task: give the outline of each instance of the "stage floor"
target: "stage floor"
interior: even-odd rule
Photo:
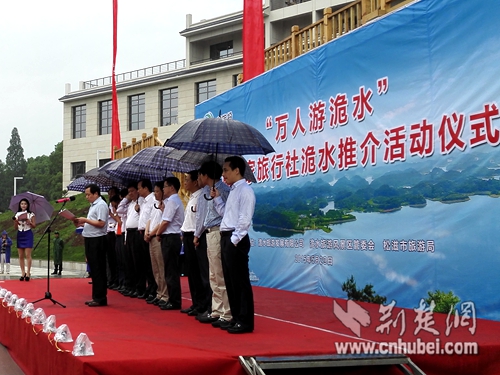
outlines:
[[[421,354],[408,356],[427,374],[500,374],[500,322],[476,319],[476,331],[472,334],[465,321],[446,321],[446,314],[433,314],[434,325],[427,324],[416,333],[415,312],[410,309],[394,309],[390,318],[405,315],[405,332],[401,335],[401,319],[383,332],[376,332],[382,323],[378,305],[359,304],[368,314],[371,320],[368,326],[360,328],[360,338],[342,323],[333,312],[334,300],[343,310],[347,310],[347,301],[343,300],[259,287],[254,287],[256,319],[254,332],[250,334],[233,335],[198,321],[178,311],[162,311],[142,300],[125,297],[115,291],[108,291],[108,307],[88,308],[83,302],[90,299],[90,286],[87,279],[65,279],[50,280],[50,290],[54,299],[67,307],[63,308],[46,299],[35,304],[35,308],[42,307],[47,315],[56,315],[57,325],[67,324],[74,340],[83,331],[93,343],[94,356],[75,357],[69,352],[60,352],[44,333],[35,334],[32,325],[5,307],[0,308],[0,342],[7,347],[12,357],[27,375],[68,374],[133,374],[158,373],[181,374],[245,374],[238,360],[238,356],[290,356],[335,354],[338,343],[375,343],[404,341],[438,342],[443,349],[448,341],[457,347],[466,342],[477,342],[479,353],[475,355],[445,354],[441,355]],[[47,286],[47,279],[34,279],[28,283],[15,280],[0,282],[0,286],[31,302],[44,297]],[[375,374],[399,373],[396,369],[383,366],[374,369],[352,368],[337,373],[362,374],[366,373]],[[187,280],[183,278],[183,308],[190,305]],[[59,348],[71,351],[73,343],[60,343]]]

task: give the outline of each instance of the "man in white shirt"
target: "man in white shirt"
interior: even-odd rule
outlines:
[[[140,206],[138,200],[139,196],[137,187],[137,183],[130,183],[128,186],[128,194],[120,203],[117,209],[117,214],[126,215],[126,220],[125,224],[126,228],[126,239],[124,255],[125,290],[122,294],[130,297],[135,298],[139,295],[137,292],[137,281],[134,257],[134,248],[141,245],[141,239],[138,231]]]
[[[107,231],[108,207],[105,201],[101,198],[99,185],[91,184],[85,188],[85,196],[87,200],[91,205],[87,217],[74,218],[74,224],[78,227],[83,225],[84,227],[82,234],[84,238],[85,250],[86,258],[91,270],[92,284],[92,300],[84,303],[90,307],[107,306],[106,250],[107,243],[106,236]]]
[[[198,250],[204,250],[196,252],[200,256],[199,261],[202,279],[206,285],[206,295],[211,300],[210,307],[205,315],[197,318],[197,320],[203,323],[212,323],[212,327],[224,329],[229,328],[232,317],[222,267],[220,225],[222,218],[217,212],[214,207],[214,201],[205,199],[205,196],[210,197],[212,187],[217,188],[219,195],[225,202],[229,194],[230,188],[221,180],[222,168],[216,161],[209,161],[202,164],[198,172],[198,183],[202,190],[202,197],[198,202],[196,216],[196,227],[194,240]]]
[[[107,226],[107,244],[106,248],[107,256],[107,280],[108,288],[114,290],[118,289],[118,270],[116,250],[116,221],[114,218],[112,211],[111,199],[119,193],[118,188],[113,186],[108,191],[108,200],[109,212]]]
[[[141,246],[135,250],[134,256],[137,270],[137,286],[138,298],[142,299],[146,299],[151,295],[156,296],[156,292],[157,286],[153,275],[149,247],[145,237],[145,230],[147,222],[151,217],[153,206],[155,200],[151,181],[148,179],[142,179],[138,181],[138,191],[139,195],[142,199],[140,204],[138,228],[141,240]]]
[[[248,266],[250,246],[250,240],[248,234],[248,230],[252,222],[255,206],[255,195],[252,188],[248,185],[244,177],[246,165],[243,159],[237,156],[232,156],[225,159],[223,170],[223,176],[227,184],[231,185],[231,191],[225,203],[216,190],[214,194],[216,196],[214,200],[216,210],[223,217],[220,227],[223,271],[234,325],[228,328],[228,332],[233,334],[254,332],[254,306],[253,295]]]
[[[168,177],[164,182],[163,194],[167,198],[162,217],[162,221],[157,231],[157,240],[161,242],[162,252],[165,269],[165,276],[169,297],[169,302],[165,305],[161,306],[162,310],[181,310],[181,291],[180,276],[179,257],[182,246],[181,235],[181,229],[184,219],[184,206],[178,194],[180,187],[180,182],[178,178],[174,177]]]
[[[156,236],[157,231],[160,224],[164,207],[163,200],[163,188],[164,184],[163,181],[155,183],[154,190],[155,204],[154,202],[150,220],[149,219],[146,225],[145,238],[149,244],[149,248],[153,273],[157,286],[157,293],[153,298],[149,297],[146,301],[148,304],[152,304],[158,306],[166,305],[168,302],[168,292],[165,277],[165,271],[163,257],[161,249],[161,243],[157,241]]]
[[[189,201],[186,206],[184,221],[181,230],[183,234],[184,254],[185,260],[184,265],[188,280],[192,303],[189,308],[181,310],[182,313],[186,313],[190,316],[195,316],[206,311],[208,307],[201,278],[200,268],[197,256],[198,249],[195,245],[194,240],[194,235],[196,227],[196,216],[198,201],[205,198],[200,197],[201,190],[198,184],[198,171],[194,170],[185,174],[184,183],[184,189],[190,193]]]

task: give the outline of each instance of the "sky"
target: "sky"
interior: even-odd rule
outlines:
[[[62,140],[63,103],[57,100],[65,95],[65,83],[71,84],[72,91],[78,89],[79,82],[110,76],[112,68],[112,0],[88,0],[82,1],[66,0],[28,1],[10,1],[3,4],[0,16],[0,82],[3,97],[0,101],[0,160],[5,161],[12,130],[15,126],[19,131],[25,158],[48,155],[54,150],[54,146]],[[185,58],[185,38],[178,33],[186,28],[186,14],[192,14],[194,23],[244,9],[242,0],[191,0],[187,1],[159,0],[118,0],[118,46],[116,70],[117,74]]]

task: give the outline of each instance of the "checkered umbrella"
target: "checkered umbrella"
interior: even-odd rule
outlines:
[[[173,160],[177,160],[197,166],[197,168],[191,168],[194,169],[198,169],[202,164],[206,162],[215,160],[219,165],[223,166],[224,160],[228,157],[233,155],[227,154],[217,154],[217,155],[185,150],[175,150],[169,154],[169,158]],[[244,177],[247,181],[256,182],[255,176],[250,166],[245,158],[241,157],[245,162],[246,165]]]
[[[103,187],[109,186],[110,187],[115,186],[120,188],[124,186],[117,179],[113,179],[106,171],[100,171],[99,168],[93,168],[82,175],[83,178],[89,181]],[[100,189],[104,192],[105,190]]]
[[[102,192],[106,192],[114,186],[120,189],[124,187],[125,186],[120,183],[115,182],[111,185],[104,185],[98,182],[91,180],[87,179],[83,176],[78,178],[73,181],[67,186],[67,190],[70,191],[84,192],[86,187],[90,184],[94,184],[98,185],[101,191]]]
[[[183,172],[188,172],[199,168],[199,164],[182,160],[178,157],[170,157],[171,154],[177,155],[180,151],[170,147],[157,146],[153,146],[141,150],[136,154],[128,159],[125,164],[129,164],[141,167],[145,167],[153,169],[158,169],[162,171]],[[207,155],[203,154],[201,155],[205,156]]]
[[[267,154],[275,151],[268,141],[258,130],[251,126],[237,120],[218,118],[209,118],[197,119],[189,121],[180,127],[164,145],[181,150],[187,150],[201,152],[209,154],[250,155]]]
[[[149,167],[141,167],[137,165],[128,163],[130,157],[108,162],[98,170],[104,171],[112,178],[118,180],[125,185],[130,182],[142,179],[149,179],[153,182],[162,181],[167,177],[172,176],[172,174],[166,170],[156,169]]]

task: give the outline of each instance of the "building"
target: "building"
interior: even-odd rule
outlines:
[[[158,137],[164,141],[177,130],[179,126],[193,118],[195,105],[214,96],[230,89],[238,84],[238,76],[242,71],[242,27],[243,15],[242,11],[194,23],[190,14],[186,15],[186,28],[179,33],[186,39],[186,59],[119,74],[116,75],[120,125],[122,141],[129,142],[133,139],[140,139],[144,133],[151,134],[154,127],[158,128]],[[80,82],[78,89],[74,90],[67,83],[64,96],[59,99],[64,104],[63,127],[63,190],[74,179],[89,170],[103,164],[109,160],[111,139],[111,76],[87,81]],[[264,8],[265,40],[266,48],[289,36],[292,25],[297,25],[301,28],[315,22],[323,17],[323,10],[328,7],[339,8],[347,2],[342,0],[265,0]]]

